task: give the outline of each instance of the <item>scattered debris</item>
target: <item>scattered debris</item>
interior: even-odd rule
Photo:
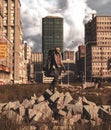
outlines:
[[[80,128],[80,127],[83,123],[87,123],[90,122],[93,126],[98,125],[100,125],[102,121],[111,121],[111,106],[105,105],[98,106],[93,102],[89,101],[84,97],[78,97],[78,99],[76,100],[74,100],[69,92],[61,93],[57,91],[53,93],[48,89],[47,89],[44,94],[39,97],[36,97],[36,95],[32,96],[30,100],[26,99],[21,103],[19,101],[6,103],[0,103],[0,117],[2,117],[4,115],[8,116],[6,117],[14,121],[18,124],[25,124],[29,123],[31,124],[30,129],[30,130],[34,130],[39,128],[40,129],[42,130],[43,128],[47,130],[48,130],[49,125],[48,121],[49,122],[51,122],[50,124],[51,126],[50,126],[52,130],[63,129],[71,129],[71,130],[77,125],[76,127]],[[37,123],[44,122],[46,122],[42,124],[44,125],[38,126],[37,125]],[[24,126],[21,130],[26,128],[27,130],[28,128],[28,126],[26,126],[24,125]]]

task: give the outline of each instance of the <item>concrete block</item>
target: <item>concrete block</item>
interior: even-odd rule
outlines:
[[[78,115],[75,115],[71,118],[69,119],[69,123],[72,127],[74,124],[74,123],[81,119],[81,114],[76,114]]]
[[[59,110],[58,114],[60,114],[62,116],[66,117],[67,112],[63,110]]]
[[[69,92],[66,92],[65,94],[64,101],[64,105],[66,105],[73,100],[73,99]]]
[[[48,105],[48,103],[46,102],[42,102],[38,104],[36,104],[34,105],[33,110],[36,111],[36,115],[37,114],[39,110],[42,114],[42,118],[43,120],[48,119],[50,120],[52,117],[52,113],[53,115],[52,111]]]
[[[25,109],[30,107],[31,106],[31,102],[27,99],[23,100],[23,101],[21,105],[24,106]]]
[[[20,106],[19,109],[19,115],[21,116],[25,116],[25,110],[24,106]]]
[[[97,117],[98,119],[98,113],[99,107],[90,105],[87,105],[83,106],[83,116],[84,116],[88,119],[94,119],[94,121]]]
[[[100,107],[98,111],[99,116],[103,121],[107,122],[111,121],[111,113],[104,109]]]
[[[47,89],[43,95],[44,96],[46,100],[50,98],[52,94],[53,96],[53,93],[48,89]]]
[[[57,91],[50,97],[51,102],[52,101],[53,102],[57,101],[57,98],[58,100],[61,94]]]
[[[3,111],[7,111],[11,109],[12,107],[15,111],[18,107],[19,109],[20,103],[19,101],[14,101],[16,102],[10,102],[6,104],[7,105],[3,107]]]
[[[0,103],[0,113],[2,113],[2,111],[3,107],[7,105],[7,103]]]
[[[30,99],[29,101],[30,103],[29,107],[34,105],[36,101],[34,99]]]
[[[23,117],[18,114],[12,110],[9,110],[6,115],[8,119],[11,119],[12,121],[18,123],[16,124],[21,124],[23,120]]]
[[[101,107],[110,113],[111,113],[111,106],[109,105],[101,105]]]
[[[31,96],[32,101],[33,100],[36,100],[37,98],[35,92],[33,96]]]
[[[64,95],[65,94],[61,93],[59,98],[57,102],[57,109],[61,109],[64,108]]]
[[[16,130],[36,130],[38,129],[34,126],[21,126],[21,127]]]
[[[43,95],[41,95],[38,99],[37,97],[36,103],[39,103],[45,101],[45,99]]]
[[[67,104],[66,109],[67,107],[68,111],[70,111],[75,114],[82,114],[83,112],[83,107],[80,103],[80,105],[78,104],[72,105],[74,104]]]
[[[96,106],[96,104],[94,102],[88,101],[84,96],[82,100],[83,101],[83,105],[89,105]]]
[[[36,111],[33,109],[28,109],[28,116],[29,120],[33,118],[36,114]]]
[[[37,111],[37,112],[33,119],[35,121],[39,121],[42,117],[43,113],[41,111]]]

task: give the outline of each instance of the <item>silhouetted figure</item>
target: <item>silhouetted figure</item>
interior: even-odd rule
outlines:
[[[62,62],[62,56],[60,50],[60,48],[55,48],[51,53],[48,58],[48,66],[49,70],[48,74],[49,72],[49,77],[54,77],[53,81],[51,82],[50,89],[53,93],[55,89],[55,87],[59,86],[58,85],[59,79],[59,77],[61,74],[61,73],[63,69],[65,72],[65,68]]]

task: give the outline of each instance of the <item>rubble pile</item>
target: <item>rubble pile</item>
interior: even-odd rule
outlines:
[[[84,97],[80,97],[76,100],[73,99],[69,92],[61,93],[57,91],[53,93],[48,89],[47,89],[44,94],[39,97],[36,97],[36,95],[32,96],[28,101],[28,99],[22,100],[24,101],[20,103],[19,101],[6,103],[0,103],[0,118],[2,118],[2,116],[6,115],[8,119],[10,119],[18,124],[20,124],[20,128],[17,130],[34,130],[38,129],[45,130],[58,130],[58,129],[62,130],[66,130],[70,129],[70,130],[74,129],[78,130],[82,128],[84,124],[90,124],[93,126],[97,126],[101,125],[102,122],[110,122],[111,120],[111,106],[105,105],[98,106],[94,103],[90,101],[89,101]]]

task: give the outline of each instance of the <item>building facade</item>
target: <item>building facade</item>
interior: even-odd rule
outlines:
[[[2,31],[3,27],[3,1],[1,0],[0,3],[0,33]]]
[[[31,58],[30,69],[30,81],[32,81],[33,83],[33,81],[37,82],[41,82],[42,81],[42,77],[43,73],[42,75],[43,65],[43,54],[40,52],[34,52],[31,54]]]
[[[12,49],[13,47],[12,53],[13,51],[12,57],[13,55],[12,62],[12,79],[14,83],[19,83],[20,78],[21,80],[20,74],[20,70],[22,69],[20,64],[21,60],[20,55],[20,49],[21,49],[20,47],[22,43],[22,29],[20,17],[20,7],[21,5],[19,0],[1,0],[3,1],[2,5],[3,3],[3,17],[4,15],[3,20],[3,31],[5,36],[12,44]]]
[[[43,59],[43,63],[45,67],[47,61],[48,51],[53,48],[54,49],[55,47],[59,47],[63,53],[63,18],[59,17],[48,16],[42,19],[42,45]]]
[[[76,73],[78,78],[79,76],[79,80],[83,81],[84,72],[85,68],[84,70],[85,66],[85,61],[84,63],[85,59],[85,46],[84,45],[80,45],[78,48],[78,51],[76,53],[76,64],[77,68]]]
[[[111,69],[110,65],[111,57],[111,16],[94,16],[91,21],[88,22],[85,26],[85,37],[86,55],[86,72],[87,78],[92,80],[92,78],[98,78],[102,80],[110,80],[111,78]]]
[[[63,53],[63,60],[65,60],[69,59],[73,61],[74,63],[75,61],[75,56],[74,51],[72,51],[68,49],[66,49]]]

